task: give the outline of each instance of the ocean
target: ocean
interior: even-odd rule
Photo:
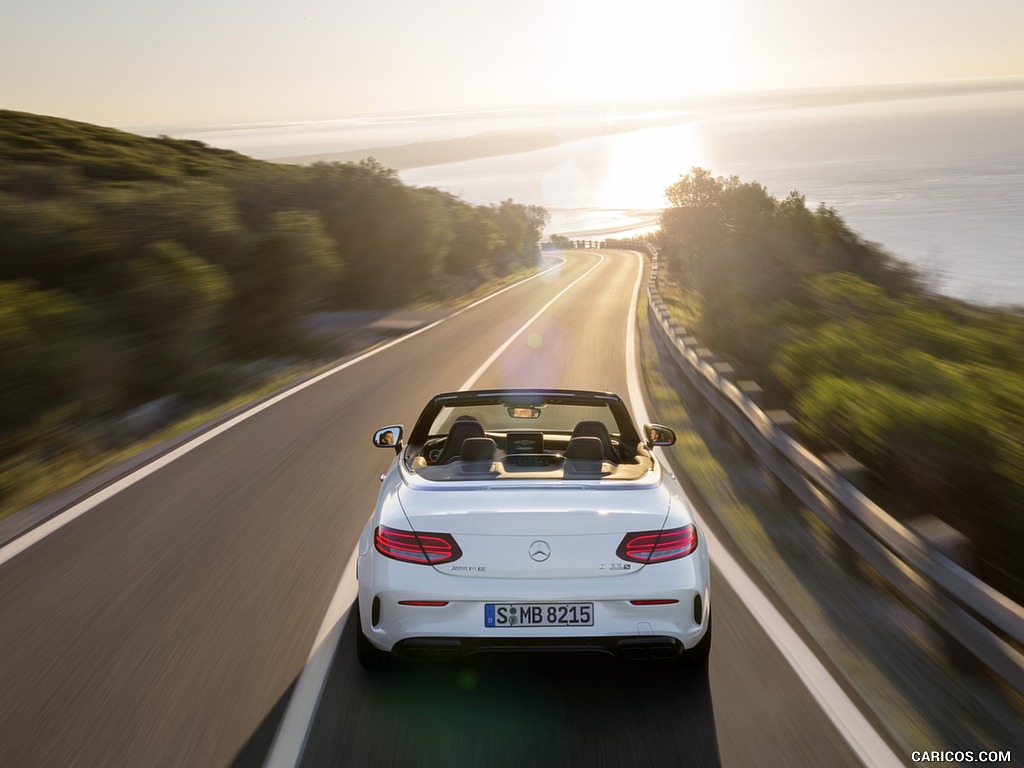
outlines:
[[[807,106],[805,102],[623,111],[593,110],[567,113],[525,110],[392,116],[189,132],[188,137],[269,159],[468,137],[491,132],[550,128],[547,145],[515,152],[515,142],[501,144],[500,154],[464,160],[401,170],[400,178],[408,184],[441,188],[477,205],[507,200],[544,206],[551,213],[547,232],[577,238],[619,237],[656,229],[666,188],[694,166],[762,185],[779,198],[797,190],[812,208],[822,203],[834,208],[859,234],[925,271],[936,290],[981,304],[1024,304],[1024,90],[997,93],[973,93]]]

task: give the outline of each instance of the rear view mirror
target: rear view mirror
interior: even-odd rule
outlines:
[[[508,412],[509,416],[514,419],[536,419],[540,417],[541,413],[541,408],[534,406],[508,406]]]
[[[379,429],[375,432],[373,438],[373,442],[376,447],[387,448],[393,448],[397,454],[402,449],[403,428],[400,424]]]
[[[657,424],[644,424],[643,431],[645,445],[649,448],[657,446],[667,447],[673,445],[676,440],[676,436],[673,430],[665,426]]]

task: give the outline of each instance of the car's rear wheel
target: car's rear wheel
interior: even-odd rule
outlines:
[[[361,615],[359,611],[359,605],[358,600],[355,604],[356,618],[356,650],[358,660],[363,668],[369,671],[380,671],[393,668],[396,664],[396,659],[392,653],[380,650],[370,642],[363,632],[361,624]]]
[[[684,651],[680,657],[680,665],[687,668],[698,669],[706,668],[708,664],[712,642],[712,617],[709,610],[706,631],[701,641],[694,648]]]

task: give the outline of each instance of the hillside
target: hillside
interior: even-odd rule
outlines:
[[[41,164],[75,169],[86,178],[104,181],[171,180],[179,178],[202,176],[250,167],[259,162],[235,152],[211,147],[200,142],[162,137],[153,140],[118,130],[65,119],[0,109],[0,162]]]
[[[974,306],[929,292],[927,281],[910,266],[854,233],[834,210],[823,205],[811,210],[797,191],[782,200],[772,197],[761,184],[714,176],[697,167],[665,191],[672,206],[664,211],[659,239],[667,273],[676,286],[666,294],[681,325],[763,387],[766,400],[795,414],[803,440],[820,454],[838,450],[849,454],[868,469],[870,496],[902,520],[925,514],[935,515],[971,538],[985,578],[1019,600],[1024,594],[1024,567],[1019,555],[1024,532],[1024,309]]]
[[[404,186],[395,172],[372,160],[301,167],[263,162],[197,142],[139,136],[74,121],[0,111],[0,231],[4,250],[0,265],[0,509],[13,504],[33,477],[46,476],[48,464],[66,457],[89,457],[118,440],[104,425],[137,407],[171,396],[185,410],[235,393],[258,361],[333,356],[345,352],[312,335],[310,312],[396,307],[464,296],[489,282],[535,266],[546,211],[507,200],[491,205],[472,205],[442,191]]]

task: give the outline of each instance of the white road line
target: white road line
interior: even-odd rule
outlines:
[[[315,709],[323,690],[332,659],[337,651],[343,626],[342,619],[357,597],[357,583],[355,579],[355,565],[358,555],[357,548],[353,552],[318,633],[306,665],[300,675],[265,764],[265,768],[295,768],[301,758]],[[469,389],[492,363],[533,323],[560,298],[602,263],[605,256],[600,255],[599,261],[550,300],[499,347],[472,375],[459,389]]]
[[[712,563],[786,659],[818,704],[863,763],[868,766],[903,766],[902,762],[834,679],[812,651],[699,517],[695,514],[712,554]],[[639,363],[635,341],[638,303],[644,271],[643,255],[637,254],[639,261],[638,275],[630,311],[626,341],[628,394],[635,418],[642,424],[650,421],[639,378]],[[657,449],[665,461],[665,454]]]
[[[724,547],[698,518],[712,552],[714,566],[734,590],[813,696],[820,707],[864,764],[870,766],[902,766],[901,762],[804,642]],[[319,631],[308,661],[297,683],[266,763],[266,768],[291,768],[298,764],[332,659],[337,651],[344,624],[342,620],[356,596],[355,565],[357,552],[353,551]],[[643,257],[639,255],[639,269],[627,324],[626,351],[628,396],[635,416],[642,424],[650,420],[639,379],[636,339],[636,314],[644,266]],[[502,345],[467,381],[460,389],[469,389],[501,353],[559,298],[600,264],[599,262],[550,301]]]
[[[566,293],[603,263],[605,255],[599,254],[599,261],[582,275],[571,283],[548,302],[499,347],[494,352],[458,389],[462,390],[471,389],[476,382],[501,354],[503,354],[516,339]]]
[[[357,584],[355,576],[358,545],[352,553],[321,626],[308,659],[298,679],[265,763],[265,768],[292,768],[298,765],[309,733],[316,707],[320,699],[332,661],[336,654],[345,623],[343,619],[357,597]]]
[[[32,529],[0,548],[0,566],[6,562],[95,507],[189,452],[253,416],[283,400],[331,376],[383,351],[429,330],[436,326],[504,293],[560,267],[565,263],[564,257],[560,262],[545,270],[493,293],[445,317],[371,350],[289,389],[206,432],[105,487]]]

